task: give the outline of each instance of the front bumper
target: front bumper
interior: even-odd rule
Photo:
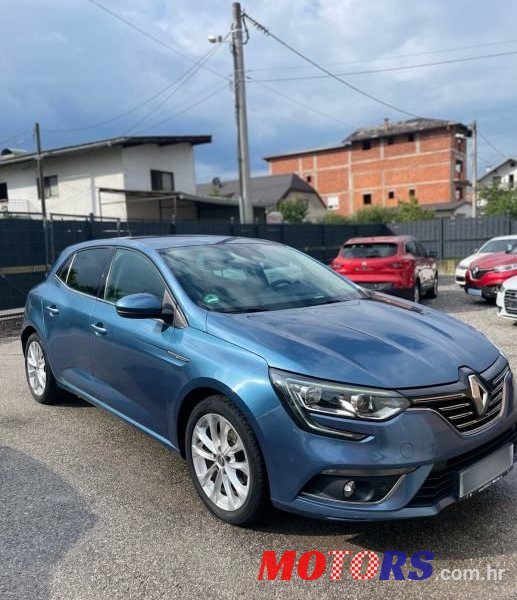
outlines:
[[[457,267],[455,271],[455,283],[462,287],[465,285],[465,276],[467,269],[462,267]]]
[[[466,281],[464,285],[464,290],[467,295],[472,295],[469,290],[473,290],[479,292],[479,296],[488,300],[492,300],[496,299],[498,293],[500,288],[500,284],[478,285],[473,285],[472,282]]]
[[[496,297],[497,315],[500,317],[512,320],[517,320],[517,290],[504,290],[501,288],[498,292]]]
[[[515,437],[517,417],[515,410],[513,381],[510,376],[506,384],[506,400],[500,417],[487,428],[471,435],[462,435],[446,420],[432,409],[410,409],[390,420],[378,423],[343,420],[342,426],[368,435],[360,442],[328,437],[301,430],[281,406],[260,417],[259,424],[269,476],[272,503],[279,508],[311,517],[341,520],[387,520],[435,515],[448,505],[458,501],[458,492],[455,484],[457,472],[451,471],[451,486],[443,489],[427,503],[418,499],[437,469],[451,461],[458,465],[474,453],[505,443],[512,443]],[[357,503],[321,497],[306,491],[311,482],[325,472],[335,473],[357,471],[378,475],[383,472],[389,474],[402,469],[406,470],[392,491],[376,503]]]

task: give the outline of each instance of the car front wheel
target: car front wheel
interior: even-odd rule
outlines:
[[[28,385],[34,399],[41,404],[51,404],[57,401],[58,397],[58,389],[45,353],[41,340],[37,334],[33,333],[27,341],[25,348],[25,368]]]
[[[253,431],[240,411],[225,396],[211,396],[198,404],[191,413],[186,430],[186,456],[190,473],[197,492],[210,511],[222,520],[234,525],[247,525],[258,519],[267,504],[267,483],[266,470],[260,449]]]

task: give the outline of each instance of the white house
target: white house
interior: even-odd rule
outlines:
[[[185,195],[196,195],[195,171],[193,146],[212,142],[209,135],[195,136],[130,136],[120,137],[44,151],[42,155],[47,213],[82,215],[92,213],[97,216],[125,219],[156,219],[167,218],[176,213],[179,192]],[[15,150],[5,149],[0,154],[0,206],[12,212],[41,212],[41,203],[37,189],[37,155]]]
[[[511,189],[517,186],[517,159],[513,158],[508,158],[496,166],[487,170],[487,171],[482,177],[478,179],[478,186],[487,186],[496,185]]]

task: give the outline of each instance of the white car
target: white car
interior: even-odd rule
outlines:
[[[514,320],[517,320],[517,276],[508,279],[502,284],[497,294],[496,300],[498,316]]]
[[[461,260],[455,271],[455,280],[457,284],[463,287],[465,284],[465,274],[468,268],[473,261],[479,258],[483,255],[510,250],[517,246],[517,235],[510,235],[506,236],[501,236],[490,239],[471,255]]]

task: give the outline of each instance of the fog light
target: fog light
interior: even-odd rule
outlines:
[[[343,494],[345,498],[349,498],[353,495],[355,491],[356,485],[354,480],[349,480],[351,481],[346,482],[344,486],[343,487]]]

